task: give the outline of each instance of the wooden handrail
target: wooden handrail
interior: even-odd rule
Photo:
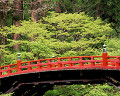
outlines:
[[[108,56],[107,53],[103,53],[102,56],[82,56],[66,57],[52,58],[36,60],[22,62],[21,60],[17,60],[17,63],[16,64],[12,64],[3,66],[0,66],[0,78],[6,77],[14,75],[19,75],[25,73],[23,74],[27,73],[38,72],[58,70],[58,71],[60,70],[73,69],[77,70],[76,69],[80,70],[81,69],[87,69],[85,68],[94,69],[107,69],[120,70],[120,56]],[[95,58],[97,59],[99,60],[95,60]],[[108,59],[111,58],[113,59]]]

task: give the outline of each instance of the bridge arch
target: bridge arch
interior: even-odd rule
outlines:
[[[75,78],[79,81],[78,79],[84,78],[85,77],[81,75],[84,74],[89,76],[85,78],[89,78],[93,79],[93,77],[95,77],[99,78],[103,77],[107,74],[108,75],[115,76],[114,74],[116,74],[116,78],[119,73],[120,67],[120,56],[108,56],[108,52],[107,54],[106,49],[105,47],[101,56],[82,56],[66,57],[52,58],[36,60],[21,62],[19,55],[18,58],[17,63],[3,66],[0,66],[0,81],[5,82],[9,82],[10,86],[6,85],[8,83],[5,83],[2,85],[0,85],[0,91],[3,86],[8,86],[5,88],[9,88],[12,85],[15,86],[16,84],[20,85],[19,83],[23,84],[30,84],[25,82],[31,82],[31,79],[33,82],[36,77],[37,78],[35,82],[34,81],[33,84],[37,84],[36,82],[42,83],[39,81],[43,80],[45,82],[46,82],[45,80],[49,80],[49,78],[47,78],[47,75],[48,75],[52,76],[53,80],[61,79],[62,77],[60,76],[59,78],[59,74],[63,74],[64,78],[66,77],[70,79],[75,76],[79,78]],[[16,89],[12,87],[11,89],[6,92],[8,93],[12,91],[10,90]],[[44,77],[46,76],[46,78],[45,79],[41,78],[41,76]],[[68,73],[69,75],[71,77],[68,77]],[[118,77],[117,79],[119,79]],[[16,82],[20,82],[18,83]],[[25,75],[22,75],[23,74]],[[93,75],[94,74],[96,75]]]

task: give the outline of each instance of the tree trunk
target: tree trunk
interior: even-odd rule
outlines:
[[[3,20],[4,16],[3,12],[0,12],[0,28],[3,28],[4,24],[4,18]],[[0,34],[0,45],[3,45],[3,36],[4,35]]]
[[[98,17],[100,17],[100,0],[96,6],[96,8],[95,19]]]
[[[61,13],[61,9],[60,8],[59,3],[56,2],[57,7],[55,7],[55,11],[59,13]]]
[[[4,24],[4,16],[3,12],[0,12],[0,27],[3,28]]]
[[[38,6],[38,1],[36,0],[34,1],[32,0],[31,9],[31,20],[35,22],[38,20],[38,10],[37,12]]]
[[[6,18],[7,16],[7,12],[9,11],[8,8],[8,1],[6,0],[0,0],[0,27],[2,30],[5,25]],[[6,41],[5,43],[6,40],[5,37],[1,32],[0,37],[0,45],[5,45]],[[1,52],[0,55],[0,61],[2,64],[3,58],[2,60],[4,53],[5,52]],[[4,49],[2,50],[5,50],[5,46],[3,47]],[[5,63],[5,60],[4,61]]]
[[[46,4],[42,4],[42,6],[44,9],[42,13],[42,17],[45,17],[46,15],[47,10],[48,12],[47,8],[47,5]]]
[[[14,9],[13,20],[13,24],[18,27],[20,26],[20,20],[22,20],[23,12],[23,0],[14,0]],[[15,40],[19,39],[20,35],[21,34],[14,34],[13,37],[14,41]],[[17,52],[19,49],[19,44],[15,44],[14,47],[14,48]]]
[[[7,11],[10,11],[6,8],[8,8],[7,1],[0,1],[0,26],[2,29],[5,25],[5,23]]]

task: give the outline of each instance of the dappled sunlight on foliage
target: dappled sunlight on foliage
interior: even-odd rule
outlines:
[[[75,84],[71,85],[54,85],[53,90],[49,90],[42,96],[118,96],[120,95],[120,91],[113,86],[109,86],[108,84],[100,85],[102,84],[95,84],[91,85],[91,84],[84,85],[80,84],[82,85],[78,84]]]
[[[76,13],[72,14],[72,13],[67,14],[63,13],[58,13],[50,12],[48,16],[46,17],[37,22],[27,21],[21,21],[21,26],[17,27],[13,25],[9,27],[4,27],[4,29],[0,29],[0,33],[6,38],[6,42],[5,45],[0,45],[0,55],[2,58],[1,62],[0,60],[1,65],[7,64],[16,63],[17,55],[18,52],[22,53],[21,54],[21,60],[24,61],[40,59],[46,58],[50,58],[54,55],[56,57],[65,57],[72,56],[91,55],[101,55],[99,54],[103,52],[97,52],[97,50],[100,50],[105,41],[113,34],[112,28],[110,28],[110,24],[108,24],[103,21],[99,18],[95,19],[86,15],[82,12],[83,13]],[[20,34],[20,35],[19,39],[15,40],[11,39],[12,34]],[[20,45],[18,51],[15,51],[13,47],[16,44]]]
[[[109,55],[114,56],[120,56],[120,39],[118,38],[111,38],[113,39],[109,39],[107,42],[106,40],[107,48]]]

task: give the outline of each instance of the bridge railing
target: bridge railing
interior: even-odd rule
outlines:
[[[81,69],[79,70],[88,69],[112,69],[117,70],[115,69],[119,70],[120,68],[120,56],[108,56],[107,53],[103,53],[102,56],[83,56],[67,57],[54,58],[44,59],[37,60],[22,62],[21,60],[17,60],[17,63],[16,64],[12,64],[3,66],[0,66],[0,78],[7,77],[7,76],[23,74],[37,72],[51,71],[58,70],[58,71],[61,70],[74,70]]]

